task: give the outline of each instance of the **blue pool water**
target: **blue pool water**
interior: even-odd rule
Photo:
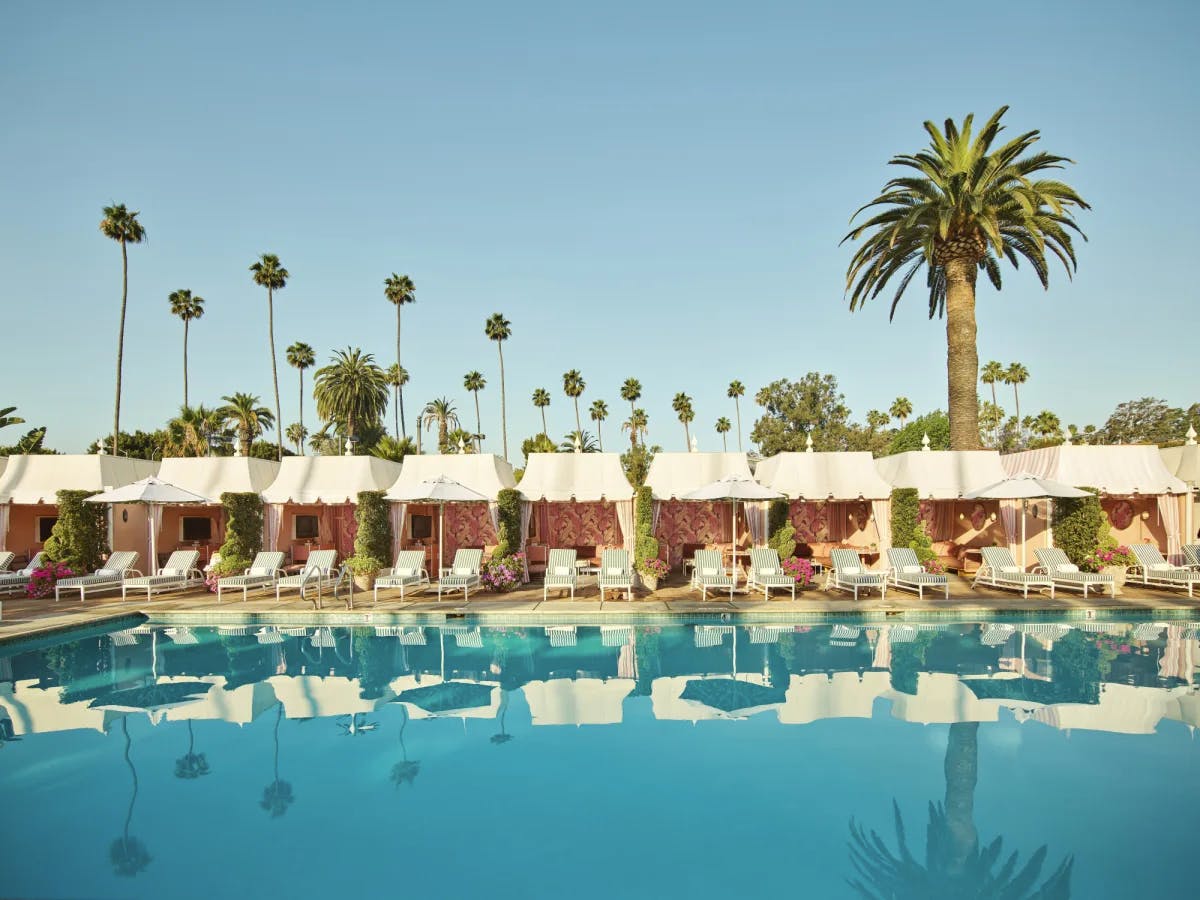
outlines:
[[[1187,624],[803,626],[668,625],[495,627],[468,624],[387,629],[133,629],[0,656],[0,896],[205,898],[242,896],[655,897],[1182,897],[1194,894],[1194,845],[1200,801],[1200,700],[1196,630]],[[897,841],[897,813],[912,857],[903,862]],[[1004,893],[1024,872],[1028,887]]]

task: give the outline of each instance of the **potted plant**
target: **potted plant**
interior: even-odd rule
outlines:
[[[390,555],[393,536],[389,516],[389,506],[382,491],[364,491],[358,493],[355,514],[357,527],[354,543],[354,554],[344,560],[344,564],[354,576],[355,588],[365,592],[373,590],[375,580],[379,573],[388,563],[383,560]]]
[[[1127,545],[1118,545],[1111,535],[1106,535],[1095,550],[1085,556],[1080,566],[1081,570],[1089,572],[1097,572],[1112,576],[1115,588],[1115,595],[1119,596],[1127,578],[1128,568],[1137,564],[1136,559]]]
[[[344,559],[344,566],[348,568],[353,576],[356,589],[363,592],[373,591],[376,578],[381,570],[385,567],[385,563],[376,557],[357,553]]]
[[[814,571],[811,561],[803,557],[790,557],[782,561],[782,568],[784,573],[794,578],[798,587],[806,587],[813,581]]]
[[[485,589],[494,592],[508,592],[519,586],[522,582],[524,574],[524,554],[520,552],[514,554],[494,555],[482,568],[480,574],[480,580]]]
[[[637,572],[643,585],[648,591],[653,592],[657,590],[659,580],[665,577],[669,570],[668,564],[657,557],[641,560],[637,565]]]

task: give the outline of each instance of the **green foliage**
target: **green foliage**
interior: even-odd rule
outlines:
[[[1100,442],[1113,444],[1128,443],[1141,443],[1167,445],[1182,443],[1190,421],[1200,429],[1200,404],[1194,404],[1186,410],[1170,406],[1163,400],[1149,397],[1119,404],[1102,427],[1098,435]]]
[[[224,544],[220,550],[221,559],[210,567],[207,577],[211,580],[226,576],[243,574],[250,566],[253,558],[231,555],[226,557]]]
[[[932,547],[932,539],[924,522],[918,522],[907,545],[911,549],[916,553],[919,562],[923,567],[937,561],[937,556]]]
[[[251,492],[225,492],[220,497],[226,517],[225,541],[219,550],[222,568],[228,563],[240,563],[239,567],[223,574],[238,573],[248,567],[254,556],[262,550],[263,520],[263,502],[259,494]]]
[[[891,544],[895,547],[908,547],[917,529],[919,516],[919,496],[916,488],[897,488],[891,492]]]
[[[1074,565],[1083,566],[1086,558],[1098,548],[1101,535],[1107,525],[1095,488],[1086,487],[1091,495],[1085,498],[1064,498],[1054,501],[1053,537],[1055,546],[1063,550]]]
[[[167,442],[168,436],[165,430],[160,429],[152,432],[136,431],[131,434],[121,430],[119,437],[119,447],[121,455],[137,459],[154,460],[162,458],[164,446]],[[108,451],[111,446],[111,436],[102,436],[91,443],[86,452],[94,455],[103,447]]]
[[[276,444],[260,440],[257,440],[252,443],[249,455],[256,458],[274,461],[278,459],[278,449]],[[286,457],[296,455],[293,451],[286,447],[282,448],[282,455]]]
[[[415,442],[407,436],[399,439],[389,435],[385,435],[370,449],[370,455],[378,458],[390,460],[396,462],[403,462],[404,457],[410,454],[415,454],[416,450]]]
[[[950,424],[948,415],[940,409],[912,420],[894,433],[887,450],[888,455],[910,451],[918,451],[922,449],[922,440],[925,433],[929,434],[931,450],[950,450]]]
[[[785,379],[776,380],[760,390],[755,396],[755,402],[764,408],[765,414],[755,423],[750,438],[758,444],[763,455],[770,456],[783,451],[804,451],[807,438],[811,434],[816,451],[833,451],[847,449],[849,412],[835,376],[810,371],[798,382]]]
[[[653,534],[653,493],[651,488],[643,484],[637,489],[635,497],[635,565],[639,570],[645,561],[658,558],[659,553],[659,543]]]
[[[383,561],[386,557],[378,557],[360,554],[356,549],[356,553],[345,559],[344,563],[355,576],[374,576],[389,564]]]
[[[790,502],[786,500],[776,500],[771,502],[768,513],[768,547],[776,550],[781,560],[789,559],[794,555],[796,548],[795,529],[790,520]]]
[[[357,496],[357,503],[355,514],[357,529],[354,545],[355,557],[383,560],[390,558],[393,540],[393,536],[389,512],[389,504],[383,491],[362,491]],[[384,566],[377,566],[376,571]]]
[[[628,481],[634,488],[641,488],[645,483],[651,463],[658,447],[648,447],[643,443],[632,444],[629,450],[620,455],[621,463]]]
[[[532,437],[526,439],[522,442],[521,449],[522,453],[527,461],[532,453],[553,453],[558,452],[558,445],[544,433],[540,433]]]
[[[521,496],[519,491],[507,488],[500,491],[497,497],[499,538],[497,548],[492,557],[503,557],[518,552],[521,546]]]
[[[54,455],[58,452],[43,445],[47,429],[44,425],[27,431],[14,445],[0,446],[0,457],[18,455]]]
[[[58,516],[49,538],[44,545],[44,554],[48,560],[66,565],[75,573],[91,572],[100,567],[104,557],[109,551],[107,543],[107,508],[105,504],[84,502],[97,492],[76,490],[59,490],[57,494]]]

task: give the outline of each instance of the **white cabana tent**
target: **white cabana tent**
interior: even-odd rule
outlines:
[[[533,725],[559,725],[616,724],[622,722],[623,702],[637,684],[632,678],[614,678],[606,680],[598,678],[559,678],[546,681],[535,680],[525,684],[522,689],[529,707]]]
[[[1188,496],[1185,505],[1185,520],[1184,531],[1185,543],[1194,543],[1197,539],[1197,522],[1200,522],[1200,509],[1197,509],[1197,490],[1200,486],[1200,444],[1197,444],[1193,429],[1185,445],[1159,449],[1164,464],[1169,472],[1184,483],[1188,491]]]
[[[695,452],[660,452],[655,455],[648,472],[646,483],[651,489],[654,501],[652,517],[654,535],[659,539],[671,560],[682,558],[684,545],[716,543],[721,535],[711,533],[712,518],[708,517],[698,519],[690,515],[676,516],[677,503],[682,502],[685,495],[727,477],[733,476],[749,480],[753,478],[745,453]],[[754,544],[760,545],[766,541],[767,511],[764,503],[746,503],[744,507],[747,526]],[[721,529],[731,518],[714,510]],[[663,511],[663,503],[668,504],[665,517]],[[738,534],[732,533],[731,539],[736,541]]]
[[[146,569],[151,575],[158,575],[157,550],[157,536],[164,506],[190,504],[205,505],[211,503],[211,498],[192,492],[152,476],[87,498],[89,503],[106,503],[114,506],[124,504],[142,504],[147,510],[147,530],[148,554]]]
[[[554,504],[613,504],[621,543],[632,553],[634,540],[633,492],[616,453],[533,453],[528,457],[525,471],[518,488],[524,501],[522,511],[522,550],[525,546],[534,502],[541,502],[546,506]],[[572,535],[577,543],[603,543],[592,539],[596,534]],[[550,534],[545,537],[553,543],[556,535]]]

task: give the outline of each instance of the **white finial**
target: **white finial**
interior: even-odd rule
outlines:
[[[103,443],[101,443],[98,450],[98,455],[106,455],[106,451],[104,446]]]
[[[235,435],[233,441],[233,450],[235,455],[240,455],[241,449],[241,440],[240,435]]]
[[[1195,428],[1190,424],[1188,430],[1186,433],[1186,445],[1197,445],[1197,433]]]
[[[582,453],[582,443],[580,434],[576,433],[574,437],[574,453]]]
[[[1065,432],[1064,446],[1073,446],[1071,435],[1069,431]]]
[[[691,437],[690,452],[698,452],[698,441],[696,436],[692,435]]]
[[[460,435],[458,442],[458,450],[460,454],[465,453],[466,451],[466,446],[463,438]]]
[[[930,446],[931,442],[928,433],[924,433],[921,443],[922,445],[922,451],[930,451]]]
[[[812,438],[811,434],[806,435],[805,450],[806,453],[814,453],[814,447]]]
[[[350,437],[346,437],[345,444],[344,455],[349,456],[353,455],[353,445]]]

